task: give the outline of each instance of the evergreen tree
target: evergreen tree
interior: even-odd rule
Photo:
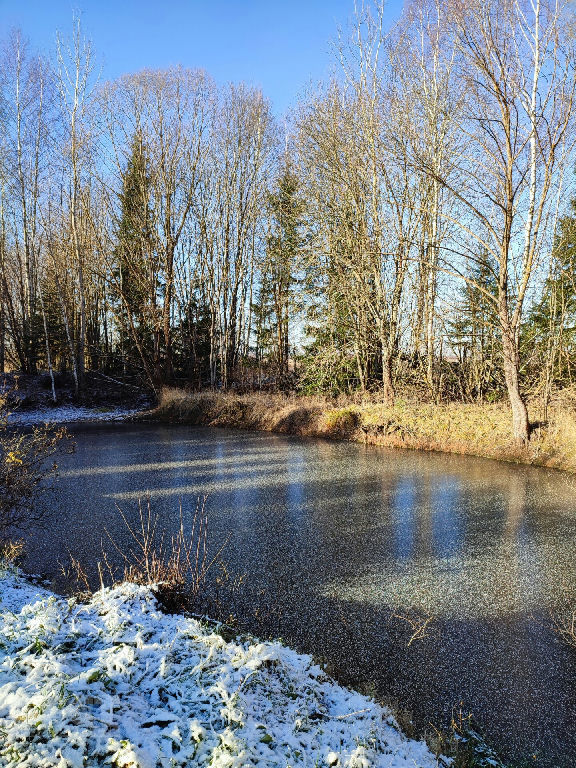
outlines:
[[[177,372],[185,378],[188,386],[198,390],[210,383],[210,308],[202,292],[198,291],[190,297],[181,309],[180,319],[174,333],[174,361]]]
[[[114,252],[116,265],[115,282],[119,307],[120,341],[121,352],[125,360],[134,365],[139,357],[146,367],[146,358],[152,355],[154,310],[158,285],[153,242],[150,200],[151,196],[151,187],[146,150],[142,137],[138,133],[133,136],[130,156],[124,174],[122,191],[120,195],[121,212],[117,233],[117,245]]]
[[[269,356],[281,378],[288,373],[290,353],[290,321],[297,306],[296,293],[297,280],[296,276],[304,246],[304,241],[302,232],[304,223],[304,204],[298,193],[300,182],[287,161],[268,199],[271,222],[271,230],[267,240],[266,254],[261,273],[259,301],[255,306],[258,356]]]
[[[458,369],[461,394],[468,400],[482,400],[490,393],[492,397],[497,396],[503,385],[498,374],[499,367],[497,361],[500,351],[500,343],[498,339],[498,324],[496,299],[497,291],[496,270],[487,253],[483,252],[479,255],[469,277],[461,291],[461,298],[457,305],[455,319],[449,323],[448,333],[450,346],[458,357]]]
[[[323,244],[321,239],[316,252],[324,256],[307,263],[305,291],[308,297],[306,334],[311,341],[306,345],[301,374],[303,391],[313,392],[325,390],[334,394],[378,386],[382,378],[382,349],[374,309],[376,305],[376,282],[373,266],[368,255],[368,242],[357,237],[358,219],[350,200],[338,198],[326,204],[329,211],[327,240]]]
[[[571,212],[560,220],[554,246],[550,272],[544,284],[541,299],[533,307],[522,330],[522,338],[524,347],[531,364],[529,370],[537,386],[539,378],[544,391],[544,400],[546,404],[551,394],[551,389],[554,384],[559,386],[572,384],[574,368],[576,364],[576,198],[570,202]]]

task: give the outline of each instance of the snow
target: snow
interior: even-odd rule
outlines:
[[[424,743],[407,739],[399,730],[389,711],[366,697],[337,685],[308,657],[277,643],[245,639],[226,642],[213,626],[187,617],[160,613],[151,588],[128,584],[96,593],[88,604],[65,600],[27,582],[15,569],[0,570],[0,765],[10,768],[81,768],[85,766],[116,766],[120,768],[171,768],[201,766],[220,768],[331,766],[338,768],[432,768],[437,762]]]
[[[121,421],[136,413],[142,409],[120,410],[97,409],[75,406],[60,407],[37,409],[28,411],[22,410],[17,410],[8,414],[8,423],[21,426],[34,425],[47,423],[58,424],[83,421]]]

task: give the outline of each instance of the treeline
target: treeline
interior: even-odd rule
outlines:
[[[526,395],[538,393],[546,406],[555,388],[574,383],[576,292],[573,249],[576,244],[576,208],[570,203],[575,153],[576,42],[572,6],[551,0],[423,0],[411,4],[390,30],[381,4],[361,9],[336,49],[334,78],[307,96],[287,122],[278,123],[261,91],[242,85],[217,86],[205,73],[179,68],[126,75],[111,83],[96,82],[92,49],[76,23],[71,41],[60,40],[52,59],[31,52],[18,32],[5,42],[1,72],[0,217],[0,364],[32,373],[40,369],[70,371],[80,393],[86,368],[138,380],[154,390],[175,382],[194,387],[297,388],[308,393],[377,390],[389,402],[407,385],[434,399],[493,400],[507,395],[512,408],[514,437],[523,442],[529,437]]]

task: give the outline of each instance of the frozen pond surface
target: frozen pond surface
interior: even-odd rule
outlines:
[[[28,568],[46,574],[62,587],[58,563],[65,561],[67,549],[88,565],[99,559],[104,528],[120,542],[126,533],[117,506],[129,516],[137,515],[137,499],[149,493],[154,508],[176,526],[180,501],[185,515],[191,515],[197,498],[208,493],[209,537],[212,549],[230,537],[223,556],[232,573],[247,573],[246,595],[261,617],[253,619],[254,630],[282,637],[288,644],[324,659],[338,678],[410,711],[418,727],[447,724],[454,708],[472,712],[492,744],[508,759],[525,759],[529,765],[563,768],[576,764],[576,652],[559,643],[551,629],[550,613],[571,593],[576,599],[576,479],[557,473],[466,457],[386,450],[354,444],[301,439],[261,433],[139,424],[72,425],[78,450],[60,460],[61,474],[46,529],[30,538]],[[430,618],[423,637],[409,642],[414,630],[407,619]]]

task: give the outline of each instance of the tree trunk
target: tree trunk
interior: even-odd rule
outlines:
[[[51,355],[47,322],[44,302],[42,294],[40,291],[39,297],[41,306],[45,341],[47,362],[51,384],[52,400],[55,405],[57,402],[54,374]]]
[[[4,374],[5,370],[5,331],[4,308],[0,303],[0,373]]]
[[[85,290],[83,268],[80,255],[79,257],[78,270],[79,300],[79,326],[77,360],[77,373],[79,390],[80,392],[84,389],[85,375],[86,335],[86,305]]]
[[[162,375],[162,384],[172,384],[174,381],[174,372],[171,322],[174,285],[174,260],[175,244],[169,243],[166,250],[166,281],[162,320],[162,324],[165,350],[164,363]]]
[[[382,350],[382,372],[383,394],[386,405],[390,406],[394,405],[395,393],[393,382],[392,365],[392,355],[390,352],[389,347],[383,345]]]
[[[520,392],[519,383],[519,358],[517,344],[514,332],[509,328],[504,328],[503,333],[503,344],[504,372],[508,395],[512,413],[513,435],[515,442],[522,446],[527,445],[529,438],[529,424],[526,404]]]

